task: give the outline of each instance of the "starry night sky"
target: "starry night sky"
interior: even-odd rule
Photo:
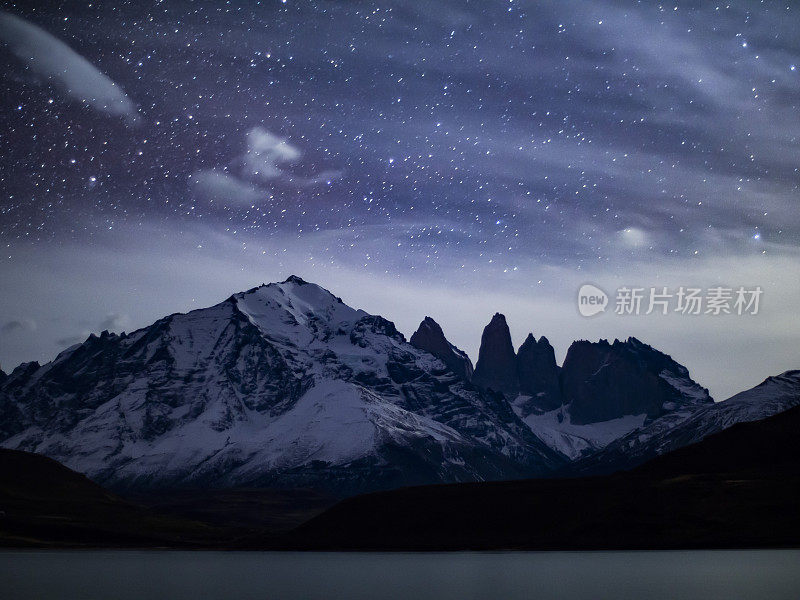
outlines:
[[[549,336],[561,358],[571,339],[636,336],[674,355],[718,400],[785,369],[800,367],[800,268],[800,7],[793,2],[473,1],[267,1],[258,2],[0,2],[0,244],[0,366],[7,371],[23,360],[51,360],[59,350],[100,329],[131,330],[166,314],[212,304],[239,290],[296,274],[327,287],[350,304],[392,318],[408,336],[427,313],[440,322],[449,338],[476,358],[480,332],[495,310],[507,314],[517,345],[528,331]],[[761,286],[764,290],[759,316],[578,316],[574,295],[588,281],[610,291],[627,286]]]

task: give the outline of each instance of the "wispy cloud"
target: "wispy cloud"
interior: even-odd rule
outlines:
[[[195,193],[206,200],[220,202],[227,205],[236,205],[240,204],[249,205],[266,197],[268,192],[260,190],[243,180],[220,169],[207,169],[194,173],[189,180]]]
[[[96,110],[110,115],[122,117],[132,124],[138,121],[137,108],[121,87],[102,73],[97,68],[59,39],[35,25],[25,20],[0,10],[0,41],[6,44],[14,55],[26,64],[30,71],[45,82],[53,85],[64,91],[70,98],[88,104]]]
[[[267,181],[281,177],[284,173],[281,165],[290,164],[300,159],[302,155],[300,149],[291,144],[285,139],[279,137],[260,127],[255,127],[247,133],[247,150],[241,160],[243,164],[242,174],[256,180]]]
[[[82,343],[93,333],[97,333],[101,331],[110,331],[114,333],[120,333],[129,321],[128,316],[123,314],[111,313],[101,320],[97,326],[82,329],[79,333],[66,335],[55,340],[56,344],[61,348],[68,347],[73,345]]]
[[[194,173],[191,178],[196,192],[205,199],[222,202],[228,205],[249,205],[270,195],[270,189],[276,185],[301,188],[330,183],[343,175],[340,171],[326,170],[311,176],[298,175],[290,168],[302,159],[303,153],[301,149],[291,143],[286,139],[272,133],[262,127],[253,127],[246,135],[246,150],[223,168],[207,169]]]
[[[0,325],[0,334],[9,334],[26,331],[35,331],[37,327],[36,322],[30,319],[13,319],[15,320],[10,320]]]
[[[126,326],[128,319],[126,315],[113,313],[109,314],[100,322],[99,327],[100,330],[108,330],[114,332],[119,332]]]
[[[76,344],[80,344],[88,337],[89,333],[88,333],[64,337],[56,340],[57,345],[63,348],[72,346]]]

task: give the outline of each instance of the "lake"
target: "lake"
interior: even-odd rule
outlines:
[[[0,551],[0,599],[48,599],[167,599],[171,600],[236,599],[304,600],[365,599],[461,600],[552,599],[735,600],[762,599],[775,600],[800,598],[800,550],[756,550],[748,551],[599,552],[395,553],[306,553],[171,551]]]

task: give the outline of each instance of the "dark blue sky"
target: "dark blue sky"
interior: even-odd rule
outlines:
[[[554,339],[561,354],[572,337],[635,335],[682,358],[719,397],[797,363],[797,321],[800,155],[800,8],[790,2],[674,2],[572,1],[306,2],[277,0],[257,3],[184,2],[76,3],[0,2],[0,63],[4,74],[0,94],[0,238],[4,252],[0,273],[8,283],[0,293],[0,362],[6,370],[21,360],[52,358],[57,349],[106,324],[113,329],[141,327],[160,315],[220,300],[232,292],[294,272],[325,285],[351,303],[395,319],[407,333],[430,312],[474,356],[481,328],[495,310],[508,313],[518,344],[529,329]],[[606,314],[591,322],[577,317],[572,296],[588,280],[612,290],[618,285],[762,285],[764,305],[759,319],[620,319]],[[737,372],[733,380],[708,358],[711,348],[726,354]]]

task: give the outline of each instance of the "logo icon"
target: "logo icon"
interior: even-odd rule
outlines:
[[[578,309],[581,315],[585,317],[590,317],[605,311],[609,301],[608,295],[601,289],[591,284],[585,284],[580,287],[578,294]]]

